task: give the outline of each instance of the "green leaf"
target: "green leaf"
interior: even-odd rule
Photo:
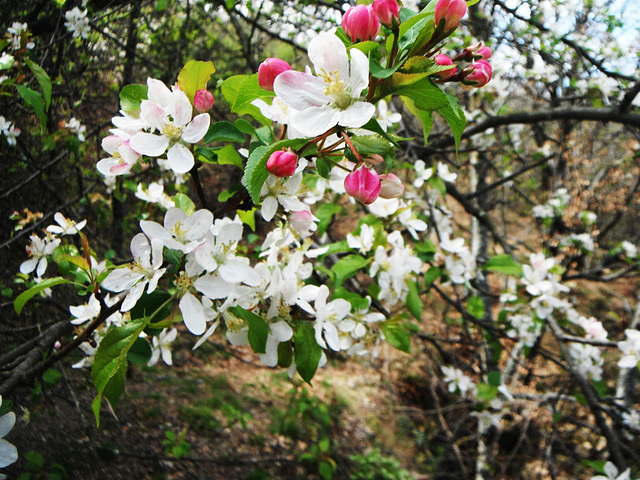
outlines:
[[[421,320],[424,307],[424,304],[420,296],[416,282],[412,281],[408,281],[407,284],[409,290],[406,301],[406,305],[410,313],[419,321]]]
[[[293,359],[293,350],[291,342],[287,341],[278,343],[277,351],[278,357],[278,366],[282,368],[288,368],[291,366]]]
[[[337,286],[339,286],[343,283],[345,279],[349,278],[356,274],[359,270],[365,267],[371,263],[372,259],[368,259],[354,254],[342,258],[335,263],[331,269],[335,273],[336,277],[335,281]]]
[[[195,94],[198,90],[206,89],[207,84],[210,79],[212,74],[216,72],[213,62],[209,61],[205,62],[193,60],[189,60],[178,75],[178,87],[187,95],[192,105],[194,100]]]
[[[369,60],[370,62],[370,75],[376,78],[383,79],[390,77],[394,73],[403,66],[401,62],[390,68],[386,68],[381,65],[371,56]]]
[[[316,169],[319,175],[325,179],[329,179],[331,171],[334,165],[331,161],[323,157],[317,157],[315,165],[316,165]]]
[[[402,324],[396,321],[387,321],[379,324],[387,342],[399,350],[409,354],[411,349],[410,335],[408,329]]]
[[[501,377],[501,372],[497,371],[490,371],[487,377],[487,380],[489,384],[497,387],[501,385],[502,382]]]
[[[366,157],[370,155],[377,154],[387,158],[393,159],[395,154],[395,150],[394,146],[381,136],[375,135],[364,135],[360,136],[354,135],[351,140],[356,150],[361,156]]]
[[[428,139],[433,123],[433,112],[429,110],[424,110],[417,108],[414,101],[410,98],[405,96],[400,96],[403,101],[414,115],[419,118],[423,126],[423,131],[424,145],[428,145]]]
[[[148,363],[152,356],[152,348],[148,340],[144,338],[138,337],[130,349],[127,354],[127,360],[132,363],[140,364],[144,365]]]
[[[320,221],[318,225],[318,232],[317,232],[319,236],[323,235],[331,222],[333,216],[343,211],[344,209],[343,207],[335,203],[324,203],[316,210],[316,216]]]
[[[238,118],[235,123],[235,127],[241,132],[250,135],[254,135],[256,134],[256,130],[254,126],[244,118]]]
[[[92,408],[98,426],[103,395],[112,405],[116,405],[119,398],[123,392],[126,372],[128,367],[127,354],[141,334],[148,322],[147,320],[134,320],[122,326],[111,329],[103,339],[96,352],[91,372],[91,379],[97,391],[97,395],[92,403]]]
[[[483,269],[498,273],[509,275],[521,275],[522,271],[522,266],[508,254],[502,254],[490,258],[484,266]]]
[[[409,74],[396,73],[392,78],[393,89],[392,93],[408,97],[412,99],[417,109],[428,111],[434,111],[450,105],[450,101],[447,95],[429,78],[422,78],[417,81]]]
[[[269,327],[262,317],[239,306],[236,306],[228,308],[233,314],[246,321],[249,327],[248,336],[249,342],[253,350],[257,354],[266,354],[266,349],[267,337],[269,333]]]
[[[477,391],[476,398],[484,401],[489,402],[497,396],[498,392],[498,388],[497,386],[484,383],[480,383],[477,387]]]
[[[236,212],[241,221],[246,225],[250,227],[252,231],[255,231],[256,227],[255,213],[257,209],[255,207],[250,210],[237,210]]]
[[[424,274],[425,286],[427,292],[431,287],[434,281],[441,277],[442,273],[441,268],[433,266]]]
[[[454,136],[456,152],[458,151],[459,146],[462,135],[466,127],[466,118],[462,109],[457,105],[457,98],[447,94],[446,97],[450,104],[438,109],[438,112],[444,117],[451,129]]]
[[[71,281],[61,277],[56,277],[54,278],[46,279],[42,281],[33,287],[19,295],[14,302],[14,308],[15,312],[19,315],[27,302],[36,295],[48,288],[62,284],[72,283]]]
[[[230,142],[241,143],[245,141],[245,136],[233,123],[226,121],[220,121],[211,125],[208,130],[203,139],[203,143],[220,142]]]
[[[45,106],[43,96],[42,94],[36,91],[32,90],[28,88],[23,85],[18,85],[17,88],[18,93],[29,106],[31,106],[39,118],[43,129],[46,125],[47,121],[47,117],[45,113]]]
[[[483,300],[477,295],[472,297],[468,300],[467,307],[467,312],[474,317],[478,319],[482,319],[485,314],[485,306]]]
[[[41,66],[29,59],[26,59],[26,63],[30,69],[37,80],[42,90],[44,96],[45,104],[45,109],[48,110],[51,102],[52,88],[52,84],[51,79],[45,70]]]
[[[124,86],[120,93],[120,106],[122,111],[134,117],[138,117],[140,112],[140,105],[143,100],[147,99],[148,91],[147,85],[135,84]]]
[[[181,210],[188,216],[192,215],[196,211],[196,207],[194,202],[186,195],[182,193],[176,193],[172,198],[177,208]]]
[[[243,167],[243,162],[242,158],[238,153],[236,148],[232,144],[228,144],[223,147],[219,149],[215,152],[217,156],[219,166],[220,165],[234,165],[242,169]]]
[[[173,297],[169,293],[159,290],[155,290],[151,293],[144,293],[130,311],[130,316],[132,320],[142,319],[147,318],[152,315],[158,310],[153,319],[156,322],[160,321],[169,316],[172,310],[172,303],[168,301]],[[161,307],[163,308],[158,311]]]
[[[289,140],[283,140],[271,145],[266,145],[255,148],[250,155],[245,168],[246,187],[255,205],[260,202],[260,191],[269,174],[266,168],[266,164],[269,157],[272,153],[278,150],[289,147],[295,150],[302,147],[307,143],[307,139],[293,139]]]
[[[258,107],[251,104],[252,101],[259,99],[267,100],[275,95],[274,93],[261,88],[258,82],[258,74],[249,76],[245,75],[238,75],[230,77],[223,82],[221,89],[224,96],[231,108],[231,112],[241,115],[248,114],[264,125],[271,125],[272,121],[263,116]]]
[[[318,465],[318,471],[323,479],[324,480],[331,480],[336,470],[336,466],[335,463],[331,463],[332,459],[323,459]]]
[[[394,138],[380,126],[379,122],[374,118],[372,118],[364,125],[360,128],[374,132],[380,135],[393,144],[397,149],[403,149],[397,142]]]
[[[322,353],[322,349],[315,340],[315,331],[312,325],[306,323],[298,325],[294,338],[295,348],[295,358],[296,368],[302,379],[311,385],[311,380],[317,370]]]
[[[62,374],[57,370],[52,368],[47,370],[43,373],[42,378],[44,382],[50,385],[54,385],[62,378]]]

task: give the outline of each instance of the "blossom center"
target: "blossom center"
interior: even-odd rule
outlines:
[[[166,137],[173,142],[177,142],[181,139],[183,127],[175,125],[173,122],[167,122],[162,129],[162,134]]]
[[[341,109],[345,109],[351,105],[352,101],[350,89],[349,85],[339,78],[339,73],[337,70],[327,73],[323,68],[318,76],[323,79],[325,85],[324,94],[332,99],[335,106]]]

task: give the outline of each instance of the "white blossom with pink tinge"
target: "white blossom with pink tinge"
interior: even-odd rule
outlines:
[[[210,123],[209,113],[202,113],[192,118],[193,110],[191,103],[185,93],[176,88],[169,90],[164,83],[159,80],[149,78],[147,82],[148,86],[148,99],[141,102],[140,109],[140,117],[151,125],[154,130],[159,130],[159,134],[143,132],[136,133],[131,140],[131,148],[137,152],[152,157],[158,157],[166,154],[171,169],[177,173],[185,173],[191,170],[195,163],[193,155],[189,148],[189,144],[194,144],[202,140],[208,130]]]

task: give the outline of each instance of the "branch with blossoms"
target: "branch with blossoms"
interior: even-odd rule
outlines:
[[[517,369],[542,354],[577,380],[619,470],[638,459],[626,450],[614,425],[634,411],[627,399],[609,401],[588,382],[602,382],[605,349],[621,351],[620,369],[634,369],[640,359],[637,326],[626,331],[626,341],[613,342],[599,320],[582,316],[569,300],[570,288],[563,282],[564,267],[542,252],[518,260],[515,248],[494,224],[479,197],[534,167],[529,167],[466,196],[454,185],[459,176],[445,163],[420,160],[407,164],[397,161],[405,139],[394,132],[399,118],[389,105],[399,101],[422,122],[425,140],[437,115],[450,127],[456,151],[465,135],[466,117],[456,98],[444,89],[455,83],[469,89],[485,87],[492,78],[491,51],[481,44],[454,49],[449,41],[468,9],[464,0],[434,0],[419,13],[402,7],[394,0],[377,0],[348,9],[337,31],[319,33],[308,45],[309,67],[298,71],[278,57],[265,60],[254,75],[237,75],[220,82],[221,94],[238,120],[213,122],[209,113],[215,98],[207,88],[215,69],[212,62],[188,61],[172,86],[150,77],[144,85],[127,85],[120,94],[121,111],[101,145],[108,154],[95,166],[111,184],[120,176],[160,170],[164,177],[135,193],[137,197],[167,211],[161,223],[149,217],[140,221],[130,244],[131,260],[123,265],[99,260],[77,224],[58,213],[43,238],[34,234],[21,270],[30,287],[15,302],[16,311],[58,285],[72,284],[86,303],[68,308],[75,336],[50,358],[59,359],[76,347],[86,355],[73,367],[89,369],[97,393],[92,408],[98,423],[104,399],[114,406],[124,390],[129,362],[172,364],[171,345],[181,330],[190,332],[196,349],[214,335],[223,335],[231,345],[249,345],[266,366],[282,368],[310,383],[331,353],[376,357],[383,341],[409,353],[414,319],[422,319],[427,294],[433,291],[459,315],[460,342],[472,346],[474,379],[453,365],[442,365],[439,372],[450,393],[466,398],[477,409],[478,476],[491,461],[482,441],[491,428],[504,428],[506,408],[518,398],[512,393],[524,382]],[[226,206],[213,213],[208,207],[206,187],[200,180],[204,164],[232,165],[242,173],[242,181],[223,190],[217,200]],[[472,225],[472,244],[458,233],[454,212],[446,206],[447,195],[459,201],[479,225]],[[166,195],[162,181],[182,182],[190,174],[199,206],[185,194]],[[564,206],[561,197],[533,211],[542,224]],[[331,224],[348,214],[354,220],[344,240],[332,237]],[[588,250],[590,235],[566,237],[561,247]],[[261,222],[267,225],[259,246],[250,246],[247,232]],[[541,346],[543,336],[552,331],[560,351],[551,353]],[[489,292],[488,274],[505,281],[501,296]],[[486,245],[490,233],[505,253],[490,253]],[[83,134],[78,123],[69,121],[67,127],[78,136]],[[82,35],[83,24],[76,13],[74,34]],[[456,450],[462,472],[472,468]],[[499,362],[503,351],[510,353],[503,368]],[[55,263],[59,276],[45,276]],[[1,393],[14,385],[4,383]]]

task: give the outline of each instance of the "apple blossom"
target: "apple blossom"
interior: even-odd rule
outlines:
[[[95,318],[99,315],[101,310],[101,306],[99,300],[92,294],[88,302],[83,305],[77,306],[70,306],[69,309],[70,313],[76,318],[69,323],[75,325],[80,325],[84,323]]]
[[[149,240],[143,233],[139,233],[133,237],[130,246],[134,261],[131,265],[113,270],[103,281],[101,286],[107,290],[115,292],[128,292],[120,308],[122,312],[130,311],[142,295],[146,287],[148,293],[152,293],[155,289],[166,268],[160,268],[163,262],[162,249],[162,244],[159,240],[153,239]]]
[[[466,73],[463,80],[463,84],[479,88],[484,86],[492,79],[492,66],[485,60],[478,60],[465,69],[462,73]]]
[[[622,368],[635,368],[640,361],[640,331],[633,329],[626,329],[625,332],[627,339],[618,343],[618,347],[623,354],[623,357],[618,361],[618,366]]]
[[[260,64],[258,71],[258,81],[260,86],[264,89],[270,91],[274,91],[274,82],[279,74],[285,71],[291,70],[291,66],[285,61],[278,58],[269,58]]]
[[[48,265],[47,257],[51,255],[56,248],[60,245],[61,241],[60,239],[47,237],[43,239],[34,234],[30,235],[31,243],[26,248],[28,254],[31,258],[20,265],[20,272],[24,274],[29,274],[35,270],[37,277],[41,277],[45,272]]]
[[[372,7],[375,14],[379,22],[383,25],[389,28],[392,28],[399,23],[399,15],[400,7],[397,0],[374,0]]]
[[[442,366],[441,369],[444,375],[444,381],[447,383],[449,392],[453,393],[454,392],[459,391],[462,395],[466,395],[467,392],[474,394],[476,387],[472,379],[466,375],[459,369],[454,367]]]
[[[465,0],[438,0],[435,9],[435,24],[438,28],[442,23],[444,32],[447,32],[457,27],[462,17],[466,14],[467,8]]]
[[[140,158],[140,154],[132,149],[130,145],[130,140],[131,136],[123,130],[113,129],[112,134],[106,137],[102,140],[102,148],[112,157],[103,158],[97,163],[96,167],[104,176],[115,176],[128,174],[137,163]]]
[[[380,176],[381,186],[379,193],[379,197],[384,199],[397,198],[401,197],[403,195],[405,188],[401,181],[399,177],[392,173],[388,173],[388,174]]]
[[[440,66],[452,66],[447,70],[443,70],[434,75],[442,81],[447,80],[457,73],[457,68],[451,58],[443,54],[439,54],[434,58],[435,63]]]
[[[78,223],[72,220],[66,219],[59,211],[54,215],[54,219],[58,225],[52,225],[48,226],[46,230],[51,233],[59,235],[73,235],[78,233],[87,223],[86,219]]]
[[[72,35],[74,39],[80,37],[87,40],[90,29],[89,20],[87,17],[87,9],[81,11],[77,6],[65,13],[66,21],[64,25]]]
[[[194,98],[194,107],[197,111],[202,113],[210,110],[213,106],[215,102],[213,95],[209,90],[201,89],[196,92]]]
[[[373,203],[379,196],[381,189],[381,182],[380,178],[375,172],[364,166],[362,166],[348,174],[344,181],[344,186],[347,193],[366,205]]]
[[[152,354],[150,359],[147,364],[148,366],[152,366],[156,364],[161,356],[163,361],[166,365],[173,365],[170,344],[177,338],[177,331],[174,327],[170,329],[164,329],[159,335],[152,338]]]
[[[213,223],[213,215],[209,210],[201,209],[188,216],[183,211],[175,207],[166,211],[163,225],[150,221],[144,220],[140,222],[140,227],[147,236],[152,239],[156,239],[169,249],[175,249],[187,253],[193,250],[202,243],[202,239],[211,227]]]
[[[166,153],[169,166],[177,173],[185,173],[191,170],[195,163],[194,156],[187,146],[201,141],[209,129],[210,118],[208,113],[202,113],[192,118],[192,106],[186,94],[177,88],[169,90],[164,83],[159,80],[149,78],[147,82],[148,86],[148,99],[141,102],[140,107],[140,117],[161,134],[142,132],[137,133],[130,139],[130,146],[135,152],[152,157],[158,157]]]
[[[336,35],[324,32],[313,39],[309,44],[308,55],[315,68],[316,76],[306,72],[286,71],[278,75],[274,83],[274,90],[279,100],[297,111],[289,119],[289,125],[303,135],[310,137],[320,135],[336,125],[352,128],[363,127],[373,116],[376,108],[373,104],[360,100],[361,93],[368,86],[369,68],[369,61],[365,54],[356,49],[351,50],[349,59],[346,47]]]
[[[18,458],[18,452],[16,447],[4,438],[12,429],[14,427],[16,420],[15,412],[8,412],[0,417],[0,468],[6,467],[16,462]],[[2,397],[0,394],[0,407],[2,404]],[[0,477],[4,477],[4,475],[0,475]]]
[[[380,27],[380,23],[374,10],[372,5],[365,5],[361,4],[350,7],[343,16],[341,25],[345,32],[352,42],[361,41],[369,41],[374,39],[378,34]]]
[[[278,150],[270,155],[267,161],[266,168],[268,172],[278,177],[289,177],[294,174],[298,165],[298,155],[289,150]]]
[[[631,480],[630,469],[628,468],[621,473],[619,471],[615,464],[609,461],[604,464],[604,471],[605,475],[601,475],[593,476],[590,480]]]

